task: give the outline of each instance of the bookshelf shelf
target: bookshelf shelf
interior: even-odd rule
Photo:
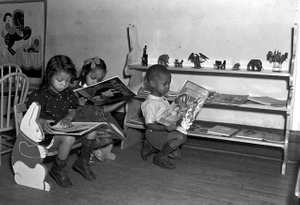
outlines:
[[[232,104],[204,104],[203,109],[208,109],[216,116],[220,108],[230,111],[240,111],[248,113],[277,115],[282,116],[284,122],[283,141],[277,142],[241,138],[234,135],[228,137],[212,135],[206,133],[188,132],[188,136],[230,141],[232,142],[253,144],[257,145],[274,147],[283,149],[283,157],[281,169],[281,173],[285,175],[288,156],[288,148],[290,132],[290,119],[292,114],[291,105],[293,97],[294,79],[296,70],[295,68],[298,27],[296,24],[293,30],[293,50],[291,57],[289,72],[277,72],[267,71],[257,72],[241,70],[237,71],[227,70],[216,70],[212,68],[205,68],[197,69],[189,67],[177,68],[171,66],[167,69],[172,73],[187,79],[192,78],[200,81],[200,76],[203,77],[215,78],[224,77],[230,79],[235,82],[236,79],[242,78],[242,80],[247,79],[258,79],[258,82],[262,82],[266,79],[269,79],[277,81],[285,81],[287,86],[283,86],[287,93],[286,106],[279,107],[263,105],[247,101],[245,104],[238,105]],[[127,139],[123,141],[122,148],[128,147],[140,141],[144,134],[145,127],[142,114],[140,107],[147,94],[142,93],[129,100],[126,105],[126,113],[124,121],[124,127]],[[130,84],[134,86],[141,85],[144,81],[144,77],[145,73],[150,66],[143,66],[134,64],[128,66],[128,73],[131,77]],[[168,97],[168,101],[173,101],[176,97]],[[220,123],[218,120],[211,121],[216,124]],[[250,125],[245,124],[245,128]],[[199,85],[203,86],[200,82]]]

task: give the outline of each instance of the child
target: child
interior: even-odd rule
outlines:
[[[146,73],[146,77],[148,82],[151,87],[151,92],[141,106],[142,111],[145,121],[147,128],[145,137],[146,137],[141,153],[143,160],[148,160],[146,158],[158,150],[160,151],[155,155],[153,159],[153,163],[166,169],[175,169],[176,166],[169,160],[168,156],[171,158],[180,158],[181,154],[179,148],[186,140],[186,135],[183,134],[175,130],[176,124],[165,126],[157,123],[157,120],[161,117],[163,112],[168,108],[169,104],[167,100],[164,96],[169,90],[171,79],[171,75],[169,71],[162,65],[155,64],[149,67]]]
[[[58,153],[55,158],[54,163],[50,171],[50,173],[57,183],[60,186],[64,188],[73,186],[66,172],[67,161],[71,149],[75,141],[75,136],[51,135],[51,124],[55,124],[57,123],[63,126],[70,126],[72,121],[76,116],[76,110],[78,106],[78,100],[73,91],[67,87],[73,81],[76,76],[76,70],[72,61],[69,57],[62,55],[58,55],[51,58],[47,64],[45,73],[43,86],[39,90],[33,91],[28,100],[27,105],[28,106],[33,102],[38,102],[41,107],[39,122],[41,125],[45,133],[45,138],[44,143],[51,141],[52,145],[49,149],[57,149]],[[94,146],[96,136],[96,132],[92,132],[82,137],[81,156],[77,159],[73,165],[73,169],[81,173],[86,179],[91,181],[96,179],[96,178],[89,165],[89,158]]]
[[[107,121],[113,123],[123,132],[122,128],[121,128],[117,122],[110,113],[115,110],[123,104],[125,103],[125,101],[119,102],[111,105],[99,106],[94,105],[92,102],[81,99],[79,101],[80,106],[77,110],[77,116],[75,121]],[[98,57],[85,60],[82,69],[81,74],[78,80],[79,82],[79,86],[90,86],[97,83],[102,81],[106,75],[107,71],[106,65],[104,61]],[[97,136],[95,146],[96,149],[92,152],[95,157],[100,161],[109,160],[115,160],[116,156],[110,152],[112,148],[113,144],[112,143],[113,139],[109,137],[111,134],[115,134],[110,132],[108,138],[106,133],[101,128],[97,130]]]

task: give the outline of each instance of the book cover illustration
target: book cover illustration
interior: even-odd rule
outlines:
[[[232,105],[239,105],[244,104],[247,100],[249,95],[243,95],[227,94],[215,92],[211,95],[210,96],[206,101],[207,104],[215,104]]]
[[[238,129],[228,127],[217,125],[213,127],[207,130],[209,131],[206,133],[214,135],[226,136],[228,137],[239,131]]]
[[[200,124],[197,124],[195,123],[191,125],[188,131],[189,133],[198,134],[207,134],[208,130],[207,128],[203,128]]]
[[[262,141],[265,135],[265,132],[253,130],[251,129],[243,129],[237,133],[235,137],[239,138],[243,138],[248,139],[258,140]]]
[[[249,96],[248,99],[250,101],[264,105],[275,106],[286,106],[287,102],[286,100],[280,100],[266,96],[254,97],[256,96]]]
[[[71,126],[69,127],[62,126],[59,124],[57,124],[51,127],[52,131],[52,134],[61,135],[68,135],[77,136],[81,136],[90,132],[96,129],[102,125],[104,123],[102,122],[72,122]]]
[[[116,103],[121,101],[126,100],[136,95],[136,93],[132,91],[129,87],[124,84],[118,76],[114,76],[114,77],[108,79],[104,81],[98,83],[91,86],[75,89],[74,92],[78,94],[79,97],[81,97],[85,98],[90,101],[92,101],[94,105],[99,105],[97,106]]]
[[[188,80],[186,80],[176,97],[169,107],[158,121],[160,123],[164,125],[169,126],[175,123],[179,126],[175,129],[187,135],[187,131],[193,123],[197,115],[200,111],[203,105],[209,94],[209,91],[203,87],[196,84]]]
[[[125,139],[125,137],[123,133],[119,130],[119,128],[112,123],[108,122],[72,122],[72,123],[71,127],[62,127],[62,126],[58,124],[51,127],[52,131],[52,134],[60,135],[64,135],[81,136],[86,134],[92,131],[97,129],[97,132],[98,136],[103,137],[109,137],[115,139]]]

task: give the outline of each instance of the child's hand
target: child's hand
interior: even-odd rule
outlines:
[[[167,126],[167,131],[169,132],[173,131],[176,127],[176,124],[171,124],[173,125]]]
[[[87,101],[87,99],[83,98],[79,98],[78,101],[80,106],[84,106]]]
[[[51,127],[50,123],[52,123],[55,121],[53,120],[48,120],[40,118],[39,121],[40,125],[41,125],[44,132],[50,134],[52,133]]]
[[[66,116],[66,117],[59,121],[57,124],[63,127],[67,127],[65,128],[70,127],[71,127],[72,118],[70,116]]]

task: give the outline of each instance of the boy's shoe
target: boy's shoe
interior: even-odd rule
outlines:
[[[153,159],[153,163],[157,165],[163,167],[161,168],[172,170],[176,168],[176,165],[172,164],[169,160],[167,156],[161,157],[160,158],[157,154]]]
[[[155,152],[156,151],[150,144],[147,140],[145,140],[143,146],[141,150],[141,156],[144,161],[147,161],[148,157],[149,156]]]
[[[181,152],[180,148],[177,148],[177,149],[171,152],[168,156],[169,158],[174,159],[180,159],[182,155],[181,156]]]
[[[79,158],[74,162],[73,167],[73,168],[76,172],[77,171],[83,175],[87,180],[92,181],[96,179],[96,177],[90,168],[89,163],[89,158],[88,160],[80,158]]]

